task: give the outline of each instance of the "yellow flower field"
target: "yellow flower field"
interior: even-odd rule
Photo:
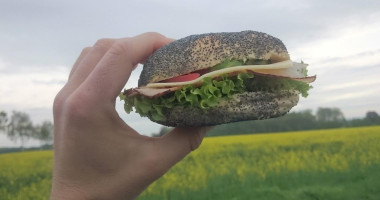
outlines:
[[[42,151],[40,152],[30,152],[18,153],[0,154],[0,200],[17,200],[48,199],[50,190],[52,162],[52,151]]]
[[[149,187],[138,199],[281,199],[379,199],[380,193],[380,126],[372,127],[351,128],[311,131],[253,135],[227,136],[206,138],[199,149],[193,152],[160,179]],[[52,156],[52,151],[0,154],[0,199],[8,200],[47,199],[50,187]]]
[[[258,182],[265,181],[267,176],[285,175],[289,174],[288,178],[292,179],[292,172],[311,173],[315,174],[347,172],[365,170],[370,166],[375,165],[380,166],[380,127],[368,127],[364,128],[359,128],[324,130],[286,133],[253,135],[230,136],[206,138],[200,148],[185,159],[157,182],[150,186],[141,198],[150,197],[168,197],[168,199],[177,199],[170,195],[173,191],[182,195],[178,199],[184,199],[188,194],[203,190],[199,194],[203,193],[205,187],[208,192],[219,188],[210,187],[210,184],[220,184],[228,187],[238,185],[237,191],[232,191],[239,195],[239,188],[248,189],[246,184],[251,182],[245,179],[254,178]],[[223,189],[218,193],[231,192]],[[217,179],[223,183],[216,182],[212,179]],[[240,199],[238,195],[233,198]],[[378,186],[380,190],[380,181]]]

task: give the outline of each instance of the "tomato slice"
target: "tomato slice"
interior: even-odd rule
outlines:
[[[199,73],[201,75],[205,74],[210,72],[210,68],[205,68],[207,69],[203,69],[195,71],[194,73]]]
[[[175,77],[162,81],[163,83],[178,82],[184,82],[193,80],[199,77],[201,75],[198,73],[189,73],[191,74],[187,74]]]

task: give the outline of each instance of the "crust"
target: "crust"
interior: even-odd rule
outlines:
[[[279,39],[264,33],[253,31],[245,31],[241,32],[234,32],[212,33],[196,35],[192,35],[175,41],[159,49],[146,60],[138,84],[140,87],[152,82],[156,82],[180,75],[186,74],[198,70],[211,67],[229,58],[239,59],[243,60],[248,59],[270,59],[275,62],[289,60],[289,56],[285,46]]]
[[[277,93],[259,92],[247,92],[240,94],[233,95],[232,98],[221,101],[219,105],[210,109],[205,112],[199,108],[178,106],[164,112],[166,119],[162,121],[154,121],[160,124],[167,126],[175,126],[187,127],[204,126],[215,125],[240,121],[253,120],[258,120],[277,117],[284,115],[293,107],[298,104],[299,96],[297,91],[282,91]],[[150,117],[153,122],[154,120]]]

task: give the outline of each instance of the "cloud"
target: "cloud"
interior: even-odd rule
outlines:
[[[360,53],[374,51],[379,51],[378,47],[374,46],[374,42],[379,41],[378,36],[380,32],[380,22],[376,19],[372,19],[364,23],[361,21],[347,22],[343,22],[344,26],[338,29],[333,26],[325,30],[328,36],[324,37],[315,38],[304,43],[298,44],[296,48],[292,48],[291,53],[298,57],[301,57],[305,59],[308,59],[314,62],[340,57],[345,57]],[[380,12],[375,14],[380,18]]]
[[[67,78],[68,72],[67,67],[63,66],[52,66],[50,71],[40,70],[37,68],[30,67],[31,70],[20,71],[8,69],[13,68],[19,69],[22,68],[28,68],[27,66],[19,67],[10,63],[3,63],[0,64],[0,93],[2,97],[0,99],[0,107],[11,107],[19,110],[31,108],[51,108],[54,97],[63,86]]]
[[[342,56],[338,57],[328,58],[324,60],[318,62],[318,64],[333,64],[343,62],[348,62],[352,63],[353,59],[355,61],[359,60],[362,62],[358,63],[354,63],[357,65],[367,64],[371,64],[375,63],[380,60],[378,58],[380,54],[380,49],[376,49],[378,50],[373,50],[361,52],[352,55],[346,56]]]
[[[340,83],[341,84],[328,85],[321,89],[324,92],[337,92],[337,91],[346,89],[350,90],[353,88],[360,88],[358,89],[365,87],[372,87],[375,85],[380,85],[380,79],[377,78],[373,79],[364,81],[362,80],[357,80],[348,82]]]

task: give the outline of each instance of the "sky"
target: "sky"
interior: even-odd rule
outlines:
[[[0,8],[0,109],[9,113],[13,110],[25,112],[30,115],[34,123],[38,124],[45,120],[52,120],[52,105],[55,95],[65,84],[72,65],[83,48],[92,45],[100,38],[118,38],[134,36],[141,33],[154,31],[169,37],[178,39],[189,35],[213,32],[236,32],[246,30],[253,30],[267,33],[281,39],[287,47],[291,60],[308,62],[309,75],[318,75],[308,98],[301,98],[299,103],[292,111],[311,109],[315,111],[318,107],[339,107],[347,118],[364,117],[367,111],[380,112],[380,32],[380,0],[348,0],[342,1],[320,0],[297,0],[277,1],[273,0],[259,1],[238,0],[230,1],[223,0],[213,1],[198,0],[188,1],[165,0],[159,1],[134,0],[98,1],[85,0],[81,1],[68,0],[64,1],[48,0],[2,0]],[[144,135],[148,135],[159,130],[161,126],[135,114],[125,114],[122,110],[122,105],[119,101],[116,106],[120,116],[131,126]],[[142,67],[139,66],[133,73],[125,88],[135,87]],[[0,147],[19,145],[8,140],[4,134],[0,134]],[[28,145],[37,145],[37,141],[30,141]]]

